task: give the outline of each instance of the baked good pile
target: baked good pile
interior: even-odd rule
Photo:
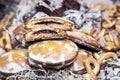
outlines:
[[[112,4],[107,5],[101,2],[97,3],[94,3],[90,5],[84,4],[79,0],[59,0],[61,1],[53,0],[28,0],[30,1],[25,0],[21,0],[20,4],[17,6],[16,13],[11,12],[4,17],[0,22],[0,29],[1,33],[0,40],[0,79],[5,80],[63,80],[102,80],[119,80],[120,76],[120,58],[119,60],[120,54],[120,3]]]

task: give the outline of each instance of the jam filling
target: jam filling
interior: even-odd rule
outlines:
[[[40,24],[47,24],[45,25],[50,24],[60,24],[61,25],[63,23],[52,21],[41,21],[43,22],[38,22],[34,23],[35,25]]]
[[[46,29],[42,30],[36,31],[32,34],[36,35],[35,34],[39,35],[40,34],[46,34],[57,33],[57,32],[52,30]]]

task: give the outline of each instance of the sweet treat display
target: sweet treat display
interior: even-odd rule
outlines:
[[[120,2],[116,0],[116,2],[111,0],[101,1],[89,0],[20,0],[18,5],[14,8],[15,12],[11,12],[3,17],[0,21],[0,79],[3,80],[61,80],[111,80],[111,79],[115,80],[120,78],[119,74],[120,68],[119,70],[120,46],[120,30],[119,26],[120,22]],[[1,7],[1,2],[0,5]]]

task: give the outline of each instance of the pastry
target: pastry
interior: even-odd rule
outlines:
[[[52,28],[51,26],[43,26],[33,29],[29,30],[31,31],[26,32],[25,36],[24,36],[26,41],[28,42],[33,41],[39,40],[50,39],[62,39],[66,37],[66,32],[64,30]]]
[[[29,29],[43,26],[48,26],[48,25],[54,28],[66,30],[72,30],[73,24],[72,22],[65,20],[61,18],[55,17],[43,17],[45,18],[41,18],[27,21],[26,23],[26,27],[25,28]]]
[[[63,68],[73,63],[77,56],[78,47],[77,47],[75,43],[69,40],[50,40],[46,41],[43,41],[35,43],[30,46],[28,50],[29,52],[29,60],[32,60],[33,63],[41,64],[42,66],[46,68],[59,69]]]
[[[25,50],[21,50],[23,49],[19,50],[21,49],[17,50],[12,50],[0,56],[0,75],[6,76],[17,73],[26,69],[27,69],[28,63],[27,58],[28,52]]]
[[[95,50],[99,51],[100,50],[100,46],[96,39],[95,39],[92,37],[83,33],[82,33],[79,31],[73,30],[75,31],[67,31],[68,40],[69,39],[70,39],[75,42],[82,45]]]

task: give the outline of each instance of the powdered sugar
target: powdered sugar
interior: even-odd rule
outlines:
[[[10,73],[16,73],[20,71],[24,70],[24,68],[17,64],[13,62],[9,63],[5,66],[7,67],[1,68],[0,69],[1,72]]]
[[[57,63],[66,61],[65,60],[65,54],[62,54],[60,55],[58,60],[56,60],[52,57],[52,53],[49,57],[45,58],[43,56],[45,55],[37,55],[37,56],[32,53],[30,53],[29,56],[30,57],[33,59],[38,61],[42,61],[44,63],[48,62],[53,63]]]

